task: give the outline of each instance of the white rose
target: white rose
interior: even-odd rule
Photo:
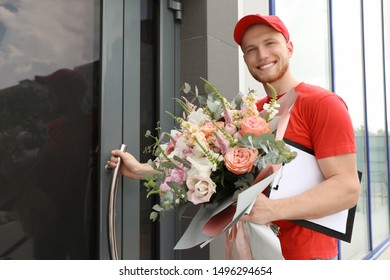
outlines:
[[[216,191],[216,184],[208,177],[203,177],[199,175],[195,175],[188,179],[187,180],[188,191],[187,194],[187,200],[192,202],[194,204],[204,203],[209,201],[211,197]]]

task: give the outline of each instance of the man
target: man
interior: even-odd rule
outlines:
[[[353,207],[359,198],[360,186],[356,168],[356,149],[352,124],[345,104],[342,99],[333,93],[324,89],[297,81],[292,74],[289,65],[289,60],[293,54],[293,47],[288,30],[281,20],[275,16],[264,16],[253,14],[244,17],[238,21],[234,31],[234,39],[241,48],[245,62],[252,76],[263,85],[268,96],[258,102],[258,109],[262,110],[263,103],[269,102],[272,93],[265,83],[270,83],[281,95],[292,88],[299,94],[291,112],[290,120],[287,128],[284,137],[314,151],[319,166],[325,178],[323,182],[300,195],[283,199],[272,200],[262,194],[258,197],[250,214],[246,215],[241,220],[261,224],[267,224],[273,222],[280,227],[279,239],[285,259],[335,259],[338,253],[337,239],[298,225],[288,220],[313,219],[323,217]]]
[[[239,20],[234,31],[234,37],[244,54],[244,59],[250,72],[255,79],[264,85],[268,96],[258,102],[258,109],[262,111],[262,105],[270,100],[272,93],[265,84],[270,83],[281,95],[293,87],[299,95],[295,102],[285,134],[288,139],[315,151],[316,158],[323,174],[326,179],[319,185],[300,195],[284,199],[272,200],[263,195],[258,197],[250,213],[242,218],[243,221],[261,224],[276,223],[280,228],[279,238],[281,243],[283,256],[287,259],[331,259],[336,257],[338,252],[336,239],[318,232],[300,226],[287,220],[320,218],[353,207],[359,198],[360,188],[357,174],[355,153],[356,149],[352,124],[345,103],[335,94],[324,89],[297,81],[290,72],[289,60],[293,53],[293,46],[287,29],[281,20],[275,16],[248,15]],[[143,179],[146,173],[154,171],[151,166],[139,163],[132,155],[115,150],[111,159],[108,164],[111,168],[116,166],[118,156],[122,158],[124,163],[121,168],[121,172],[124,176],[134,179]]]

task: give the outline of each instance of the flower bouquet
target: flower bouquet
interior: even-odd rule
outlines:
[[[190,204],[203,204],[198,213],[202,218],[198,217],[194,223],[199,223],[199,218],[204,226],[210,219],[219,222],[222,213],[230,210],[230,218],[219,226],[217,235],[233,225],[248,207],[248,203],[240,206],[238,199],[247,190],[254,191],[253,185],[258,182],[262,182],[261,188],[257,190],[257,194],[272,182],[273,176],[258,177],[267,167],[289,163],[296,155],[283,141],[275,137],[280,107],[276,98],[277,94],[271,85],[267,85],[273,90],[273,97],[270,102],[265,104],[262,112],[258,111],[256,104],[257,98],[253,90],[249,90],[248,94],[239,94],[230,103],[208,80],[202,79],[204,83],[205,96],[200,94],[196,85],[193,92],[190,84],[184,83],[182,88],[183,94],[182,99],[177,99],[183,110],[183,116],[175,116],[168,112],[177,123],[177,127],[169,133],[160,131],[157,127],[158,136],[153,136],[149,130],[145,137],[153,137],[155,141],[154,145],[148,147],[148,151],[153,153],[156,158],[148,163],[156,170],[146,178],[145,186],[148,190],[148,195],[159,195],[159,203],[153,206],[150,218],[154,221],[165,212]],[[194,244],[209,240],[201,233],[198,240],[194,240]],[[247,197],[253,202],[257,195],[248,193]],[[236,209],[240,209],[240,215],[233,215]],[[230,205],[235,207],[232,213]]]

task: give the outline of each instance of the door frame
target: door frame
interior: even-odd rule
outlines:
[[[102,5],[101,90],[101,121],[99,167],[99,230],[98,234],[99,244],[99,259],[110,259],[107,224],[109,188],[111,177],[104,168],[112,150],[118,148],[123,143],[127,145],[127,151],[139,159],[140,149],[141,129],[139,120],[140,116],[140,40],[141,0],[133,1],[102,0]],[[159,108],[158,116],[162,129],[166,131],[172,128],[174,124],[172,119],[164,112],[169,111],[175,114],[180,110],[175,104],[174,97],[179,97],[180,75],[179,49],[180,45],[179,30],[179,22],[175,21],[174,12],[168,8],[168,1],[160,0],[158,4],[158,46],[157,85],[158,93],[157,108]],[[116,218],[118,253],[120,259],[140,259],[140,195],[139,182],[122,178],[118,184],[116,212]],[[159,259],[175,259],[176,254],[173,249],[177,238],[177,225],[174,213],[169,213],[159,225],[159,236],[157,242],[159,249]]]

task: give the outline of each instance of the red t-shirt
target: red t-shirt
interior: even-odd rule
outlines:
[[[354,132],[347,106],[341,98],[332,92],[316,86],[301,83],[294,89],[299,95],[292,109],[289,122],[284,137],[308,148],[314,151],[317,159],[343,154],[352,153],[356,153],[356,148]],[[278,221],[274,222],[280,227],[280,233],[278,236],[280,240],[283,254],[286,259],[313,259],[317,258],[326,259],[337,256],[338,250],[337,243],[337,239],[301,226],[289,221]],[[263,110],[263,104],[269,102],[269,98],[266,97],[258,101],[257,106],[259,111]]]

